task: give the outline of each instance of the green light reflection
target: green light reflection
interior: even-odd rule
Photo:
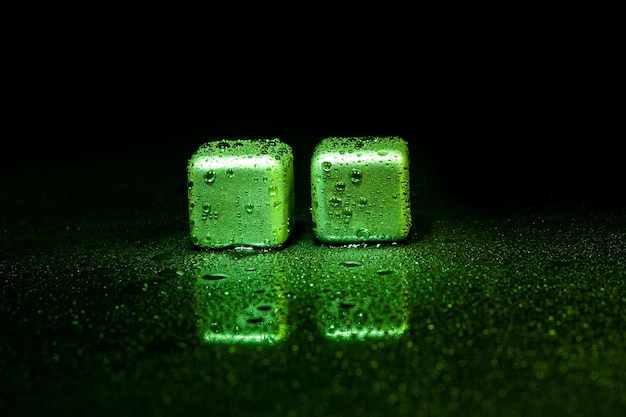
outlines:
[[[317,320],[320,331],[328,338],[338,340],[360,340],[401,337],[408,328],[409,316],[409,294],[407,270],[396,262],[392,262],[395,251],[391,248],[335,248],[327,253],[324,260],[320,265],[321,276],[320,280],[321,296],[317,300]]]
[[[275,263],[272,254],[257,254],[236,258],[223,253],[218,253],[208,256],[196,265],[192,272],[196,282],[196,305],[198,317],[198,327],[201,339],[208,343],[249,344],[272,344],[282,341],[288,337],[290,332],[289,309],[292,296],[287,284],[287,277],[283,268]]]

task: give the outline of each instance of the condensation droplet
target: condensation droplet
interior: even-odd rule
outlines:
[[[345,183],[342,181],[340,181],[335,184],[335,187],[338,192],[342,192],[345,188]]]
[[[202,209],[202,210],[204,214],[208,214],[211,210],[211,204],[209,203],[204,203]]]
[[[233,178],[234,176],[234,170],[232,169],[228,169],[226,172],[226,173],[228,177],[229,178]]]
[[[245,205],[245,209],[247,213],[252,213],[254,209],[254,204],[250,203],[246,203]]]
[[[350,175],[350,180],[353,184],[357,185],[361,183],[362,179],[362,175],[359,169],[353,169]]]
[[[341,263],[343,264],[341,265],[348,267],[357,267],[362,266],[362,263],[361,263],[357,261],[345,261]]]
[[[326,161],[321,164],[322,165],[322,169],[326,172],[328,172],[330,171],[332,167],[332,163],[328,161]]]
[[[361,239],[365,239],[369,238],[370,234],[368,230],[365,228],[360,228],[356,233],[357,238]]]
[[[205,173],[204,178],[205,182],[209,184],[213,184],[216,178],[216,174],[215,171],[211,170],[209,170]]]
[[[270,196],[276,196],[278,191],[278,190],[276,186],[271,186],[268,188]]]
[[[360,207],[365,207],[367,204],[368,203],[367,198],[363,197],[361,197],[358,199],[358,203]]]
[[[342,201],[339,197],[335,196],[333,196],[329,199],[330,203],[334,206],[338,206],[341,205]]]

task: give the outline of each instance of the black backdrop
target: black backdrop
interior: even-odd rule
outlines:
[[[227,136],[278,136],[305,150],[298,151],[304,156],[321,137],[331,135],[400,135],[426,153],[441,172],[451,193],[474,202],[550,202],[570,200],[587,204],[624,204],[622,132],[617,111],[606,97],[614,89],[612,56],[564,16],[565,11],[501,11],[497,15],[457,10],[346,9],[347,13],[325,13],[323,5],[283,15],[261,8],[227,7],[228,2],[212,2],[196,9],[138,6],[131,9],[90,10],[75,18],[51,19],[44,12],[31,11],[27,24],[40,30],[22,32],[6,68],[12,70],[6,81],[2,171],[14,176],[31,163],[65,164],[86,158],[113,158],[137,155],[139,164],[150,154],[184,159],[204,140]]]

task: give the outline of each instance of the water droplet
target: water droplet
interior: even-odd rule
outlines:
[[[252,213],[254,208],[254,204],[250,203],[246,203],[248,204],[245,204],[245,209],[247,213]]]
[[[370,234],[368,230],[365,228],[360,228],[356,233],[357,238],[361,239],[365,239],[369,238]]]
[[[209,203],[204,203],[202,209],[202,210],[204,214],[208,214],[211,210],[211,204]]]
[[[201,277],[203,280],[207,280],[211,281],[220,280],[228,278],[228,275],[219,273],[215,273],[217,274],[206,274]]]
[[[342,181],[340,181],[335,184],[335,187],[338,192],[342,192],[345,188],[345,183]]]
[[[332,163],[328,161],[326,161],[321,164],[322,165],[322,169],[326,172],[328,172],[330,171],[332,167]]]
[[[217,145],[218,148],[221,149],[225,149],[230,147],[230,144],[226,142],[219,142]]]
[[[253,318],[247,319],[247,322],[251,324],[261,323],[263,322],[263,318],[259,317],[260,318]]]
[[[232,169],[228,169],[226,172],[226,173],[228,177],[229,178],[233,178],[234,174],[234,170]]]
[[[368,203],[367,198],[363,197],[361,197],[358,199],[358,203],[360,207],[364,208],[367,204]]]
[[[337,207],[337,206],[341,205],[342,201],[339,197],[335,196],[332,196],[329,200],[329,201],[332,205]]]
[[[389,275],[393,273],[393,271],[387,269],[383,269],[376,272],[379,275]]]
[[[209,184],[215,183],[214,182],[216,178],[216,174],[215,171],[211,170],[209,170],[205,173],[204,178],[205,182]]]
[[[276,196],[278,191],[277,187],[275,186],[270,186],[268,190],[269,190],[270,197],[271,196]]]
[[[362,177],[361,171],[357,169],[353,169],[350,175],[350,180],[353,184],[357,185],[361,183]]]
[[[351,217],[353,213],[351,208],[347,207],[345,207],[343,211],[343,215],[347,217]]]
[[[345,261],[341,264],[344,266],[349,267],[357,267],[362,266],[362,263],[361,263],[357,261]]]

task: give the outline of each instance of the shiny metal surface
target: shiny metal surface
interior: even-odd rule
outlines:
[[[313,224],[316,237],[322,242],[333,243],[371,242],[398,241],[406,238],[411,227],[411,218],[409,156],[407,144],[401,137],[329,137],[322,140],[315,149],[311,162],[311,191]]]
[[[206,142],[190,157],[187,170],[188,176],[189,217],[191,238],[195,246],[203,248],[220,248],[240,246],[267,247],[278,247],[286,241],[292,229],[294,220],[294,187],[293,154],[290,146],[277,139],[253,139],[249,140],[226,140]]]

